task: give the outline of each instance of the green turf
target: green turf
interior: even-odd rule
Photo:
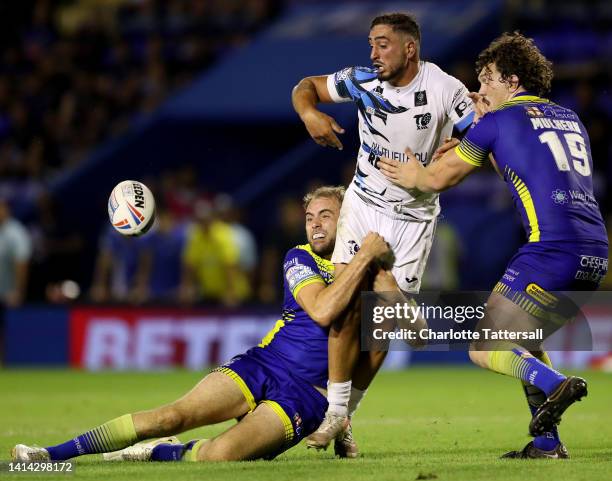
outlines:
[[[522,448],[527,441],[528,412],[518,381],[474,368],[417,368],[400,372],[384,372],[377,378],[354,421],[354,433],[363,454],[358,460],[337,460],[329,453],[307,451],[303,443],[273,461],[209,464],[177,463],[104,463],[99,456],[79,457],[73,477],[46,475],[0,475],[3,479],[19,479],[164,480],[223,480],[240,481],[313,479],[344,480],[430,479],[447,480],[600,480],[612,477],[612,377],[603,373],[583,373],[589,382],[589,397],[569,409],[560,430],[573,458],[567,461],[500,461],[498,456],[508,450]],[[64,371],[5,371],[0,372],[0,459],[7,459],[11,447],[17,443],[45,445],[57,444],[112,417],[170,401],[189,389],[199,378],[198,373],[186,372],[151,373],[88,373]],[[197,430],[181,437],[210,437],[225,427],[219,426]]]

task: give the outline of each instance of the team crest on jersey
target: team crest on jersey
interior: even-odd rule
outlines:
[[[536,106],[528,106],[530,107],[525,107],[526,115],[532,118],[536,118],[545,117],[545,114]]]
[[[360,250],[360,247],[355,240],[351,240],[349,242],[348,240],[349,248],[349,252],[352,256],[356,255],[359,250]]]
[[[424,114],[418,114],[414,116],[416,122],[417,130],[420,130],[427,129],[432,117],[430,113],[426,113]]]
[[[426,91],[419,91],[414,93],[414,103],[415,107],[417,107],[427,105],[427,98]]]

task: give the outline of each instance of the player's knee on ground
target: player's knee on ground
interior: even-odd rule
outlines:
[[[236,450],[231,442],[218,438],[214,438],[202,444],[197,454],[197,460],[207,462],[236,461],[242,460],[236,456]]]
[[[469,356],[471,361],[475,364],[486,369],[488,365],[488,355],[489,355],[488,351],[484,351],[474,350],[472,349],[477,349],[476,345],[472,344],[470,347],[470,351],[468,351]]]

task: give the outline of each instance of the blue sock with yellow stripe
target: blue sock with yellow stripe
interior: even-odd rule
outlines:
[[[51,460],[58,461],[72,458],[83,455],[110,452],[122,449],[131,445],[138,441],[138,440],[131,414],[127,414],[104,423],[100,426],[59,445],[45,448],[49,453]]]
[[[529,352],[516,348],[509,351],[491,351],[489,354],[489,366],[491,370],[517,378],[537,387],[543,391],[548,396],[555,391],[560,384],[566,379],[566,377],[534,357]]]

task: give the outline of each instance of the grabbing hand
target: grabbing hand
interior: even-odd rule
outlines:
[[[491,111],[491,105],[488,99],[484,96],[478,93],[474,92],[469,92],[468,96],[473,102],[475,115],[474,118],[474,123],[476,123],[487,113]]]
[[[407,162],[400,162],[396,160],[383,157],[380,158],[378,165],[381,171],[389,180],[395,184],[408,189],[416,188],[418,173],[425,168],[423,166],[410,149],[406,149],[405,154],[406,152]]]
[[[373,285],[373,290],[378,293],[398,291],[400,290],[396,280],[390,270],[383,269],[379,269],[374,278]]]
[[[369,232],[365,237],[362,242],[360,251],[362,251],[372,259],[370,260],[376,260],[382,263],[387,264],[393,256],[393,254],[389,245],[382,236],[374,232]]]
[[[336,134],[336,133],[341,134],[346,131],[330,116],[320,111],[313,109],[303,115],[302,119],[308,132],[314,141],[319,145],[324,147],[328,146],[342,150],[343,146]]]
[[[460,142],[457,138],[448,137],[444,139],[444,143],[438,147],[438,148],[434,153],[432,157],[432,162],[434,162],[443,156],[445,152],[446,152],[457,146]]]

